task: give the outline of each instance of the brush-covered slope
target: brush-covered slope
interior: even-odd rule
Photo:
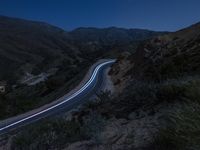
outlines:
[[[115,65],[112,70],[114,76],[116,76],[115,80],[119,82],[124,79],[124,80],[129,77],[132,79],[137,79],[148,80],[161,81],[165,79],[169,79],[181,77],[189,75],[198,75],[200,72],[200,22],[189,27],[173,33],[171,33],[148,40],[140,44],[136,50],[134,54],[127,56],[121,56],[118,61]],[[120,65],[122,70],[124,71],[120,71]],[[119,76],[118,72],[121,74]]]
[[[171,33],[148,40],[139,45],[134,54],[126,54],[121,55],[111,69],[110,74],[112,77],[118,96],[115,100],[116,105],[112,105],[117,111],[118,114],[124,114],[120,117],[125,118],[132,115],[128,124],[133,123],[132,128],[134,128],[132,136],[132,149],[151,150],[185,150],[192,149],[196,150],[200,149],[199,140],[200,136],[196,133],[200,130],[199,126],[200,122],[199,114],[200,102],[200,34],[200,22],[189,27],[173,33]],[[140,124],[138,126],[134,124]]]
[[[75,49],[74,46],[70,45],[68,41],[68,36],[66,32],[58,28],[45,23],[40,22],[36,22],[19,19],[11,18],[0,16],[0,69],[1,71],[0,76],[0,80],[8,80],[15,79],[26,72],[30,73],[37,74],[43,71],[47,71],[49,68],[60,66],[63,60],[67,60],[71,62],[78,60],[78,50]]]

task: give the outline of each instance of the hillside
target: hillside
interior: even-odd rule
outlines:
[[[133,55],[125,56],[125,59],[122,55],[118,60],[118,61],[113,68],[113,74],[116,74],[116,79],[114,76],[115,81],[121,82],[118,80],[124,80],[129,77],[133,79],[160,81],[167,79],[170,79],[182,77],[190,75],[198,75],[200,72],[199,68],[200,62],[200,55],[199,51],[200,47],[199,43],[200,41],[200,33],[199,26],[200,28],[200,23],[195,24],[190,27],[181,30],[174,33],[170,33],[163,36],[159,36],[150,40],[144,42],[139,45],[136,51]],[[122,66],[123,71],[121,75],[118,75],[117,72],[120,72],[120,66]]]
[[[0,118],[6,118],[29,110],[40,106],[53,100],[62,95],[80,81],[88,67],[89,67],[89,63],[83,57],[79,56],[80,54],[77,48],[68,42],[68,34],[63,30],[45,23],[6,17],[1,16],[0,21],[0,81],[6,82],[7,84],[5,93],[0,93]],[[78,74],[79,71],[83,72],[82,74]],[[70,78],[74,77],[75,82]]]
[[[116,64],[112,68],[110,72],[115,86],[118,97],[115,99],[116,103],[120,103],[121,105],[115,104],[115,109],[123,108],[118,113],[124,114],[131,115],[131,119],[128,124],[133,123],[134,132],[133,147],[140,149],[157,150],[187,150],[191,149],[198,150],[200,147],[198,140],[200,137],[196,134],[199,130],[200,101],[200,80],[199,76],[200,72],[200,22],[189,27],[176,32],[157,37],[146,41],[139,45],[134,54],[124,54],[120,56]],[[134,123],[140,124],[140,126],[134,127]]]
[[[161,33],[157,32],[141,30],[129,30],[113,28],[103,29],[98,29],[92,28],[92,34],[90,29],[81,28],[70,32],[67,32],[57,27],[41,22],[30,21],[21,19],[2,16],[0,16],[0,76],[0,82],[8,83],[7,84],[5,93],[0,94],[0,119],[5,118],[22,113],[31,109],[38,107],[54,100],[65,94],[76,85],[80,82],[88,68],[92,64],[97,60],[105,57],[108,58],[114,57],[118,55],[117,51],[124,51],[123,47],[116,46],[116,42],[110,42],[113,41],[117,41],[129,47],[129,41],[132,41],[132,43],[137,44],[136,40],[142,40]],[[104,43],[99,42],[104,39]]]
[[[38,74],[44,71],[61,66],[64,61],[68,61],[72,63],[78,60],[82,60],[78,57],[79,51],[73,46],[68,42],[68,36],[66,32],[56,27],[46,24],[47,23],[29,21],[18,19],[5,17],[1,16],[0,19],[0,59],[1,57],[0,65],[0,69],[2,70],[0,74],[0,80],[6,80],[10,81],[13,78],[12,82],[16,83],[16,79],[20,79],[25,73]]]
[[[0,16],[0,56],[1,60],[0,65],[0,69],[3,70],[0,75],[0,80],[9,80],[13,79],[12,82],[16,82],[16,80],[27,73],[38,74],[44,71],[61,66],[64,62],[68,62],[72,64],[77,62],[81,62],[85,59],[91,59],[101,57],[106,54],[107,50],[111,51],[114,50],[115,44],[120,43],[128,45],[130,41],[142,40],[153,36],[162,33],[144,30],[129,30],[113,28],[103,29],[90,28],[92,29],[83,28],[77,29],[69,33],[59,28],[50,25],[46,23],[30,21],[19,19]],[[15,74],[13,74],[13,70],[15,70]]]

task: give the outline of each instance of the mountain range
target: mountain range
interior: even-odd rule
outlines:
[[[38,74],[53,68],[58,68],[63,65],[63,62],[65,62],[65,66],[71,65],[75,65],[81,62],[98,58],[105,56],[108,51],[112,51],[116,44],[119,43],[122,45],[132,42],[145,39],[163,33],[145,30],[134,29],[126,30],[128,29],[114,28],[101,29],[93,28],[80,28],[70,32],[67,32],[57,27],[41,22],[29,21],[21,19],[5,17],[6,16],[0,16],[0,58],[1,60],[0,65],[0,69],[3,70],[0,75],[0,80],[12,80],[15,84],[25,73]]]

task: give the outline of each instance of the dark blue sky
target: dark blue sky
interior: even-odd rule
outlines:
[[[104,27],[113,26],[129,28],[142,28],[154,30],[163,30],[174,31],[194,23],[200,21],[200,0],[0,0],[0,14],[3,15],[41,21],[47,22],[67,30],[70,30],[79,27],[86,27],[90,26],[97,27]]]

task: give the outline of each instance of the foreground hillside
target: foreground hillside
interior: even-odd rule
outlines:
[[[200,80],[199,76],[200,52],[200,24],[196,24],[188,28],[172,33],[145,41],[137,48],[133,54],[127,53],[123,53],[112,67],[109,73],[115,87],[115,91],[112,95],[108,92],[100,93],[95,100],[87,103],[80,108],[62,116],[44,120],[42,122],[31,125],[8,141],[3,141],[14,149],[51,149],[84,150],[108,149],[117,150],[200,150],[199,138],[200,122],[199,116],[200,114]]]
[[[132,145],[140,148],[156,150],[188,150],[192,149],[196,150],[200,149],[199,140],[200,136],[197,134],[200,130],[199,125],[200,121],[199,119],[200,111],[199,113],[200,103],[200,77],[199,79],[200,69],[200,24],[198,23],[182,30],[169,34],[148,40],[141,44],[133,55],[123,55],[119,58],[117,63],[113,67],[110,72],[117,90],[120,92],[118,101],[122,103],[124,111],[121,111],[133,115],[132,121],[141,124],[133,130],[137,133],[139,131],[144,134],[143,137],[133,134],[135,143],[137,142],[137,138],[141,138],[143,142],[138,145]]]

